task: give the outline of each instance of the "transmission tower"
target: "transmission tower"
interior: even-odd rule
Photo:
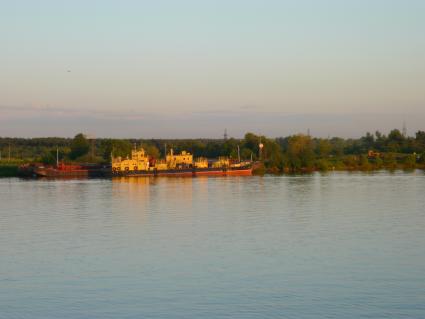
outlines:
[[[405,137],[407,136],[407,130],[406,121],[403,121],[402,135]]]

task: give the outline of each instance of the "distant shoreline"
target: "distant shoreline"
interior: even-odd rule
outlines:
[[[18,176],[18,166],[27,163],[41,163],[54,166],[57,162],[70,163],[80,163],[107,164],[111,163],[111,157],[128,158],[135,147],[142,147],[150,158],[154,160],[164,158],[172,149],[177,152],[186,151],[195,159],[199,158],[208,159],[227,158],[234,161],[247,161],[260,162],[264,165],[255,168],[254,174],[274,174],[307,173],[317,171],[365,171],[425,168],[425,131],[417,131],[414,136],[408,136],[405,130],[392,129],[387,135],[380,132],[368,133],[357,139],[345,139],[337,137],[319,138],[304,134],[298,134],[277,138],[270,138],[252,133],[246,133],[243,139],[235,139],[227,136],[227,130],[221,139],[99,139],[79,133],[73,138],[62,138],[54,137],[25,139],[0,137],[0,176]]]

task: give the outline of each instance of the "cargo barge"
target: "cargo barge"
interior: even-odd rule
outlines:
[[[131,156],[124,158],[111,156],[111,165],[85,164],[67,164],[58,161],[56,165],[33,164],[29,165],[24,165],[19,168],[20,176],[33,177],[58,178],[77,178],[100,177],[147,176],[178,176],[182,177],[209,176],[215,176],[252,175],[253,161],[248,161],[232,160],[226,157],[220,157],[216,160],[209,160],[205,158],[200,158],[194,159],[192,154],[183,150],[180,154],[174,154],[172,148],[164,159],[155,159],[148,155],[143,148],[138,149],[134,148],[131,153]]]
[[[111,169],[110,167],[104,165],[90,164],[72,164],[58,163],[57,165],[53,166],[41,164],[24,165],[19,168],[19,172],[20,176],[25,177],[35,177],[58,178],[68,178],[76,177],[74,178],[97,177],[104,177],[108,176]]]
[[[217,176],[240,175],[252,175],[252,161],[233,161],[226,157],[221,157],[217,160],[213,161],[205,158],[198,158],[194,160],[193,155],[183,150],[180,154],[174,154],[172,148],[163,160],[157,160],[147,155],[143,148],[138,149],[136,148],[131,151],[131,156],[124,159],[120,157],[116,158],[112,157],[112,176]]]

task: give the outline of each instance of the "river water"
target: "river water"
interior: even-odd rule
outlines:
[[[0,179],[0,318],[293,318],[425,318],[425,172],[417,170],[412,172],[347,173],[343,172],[294,176],[187,178],[128,178],[109,180],[36,180]]]

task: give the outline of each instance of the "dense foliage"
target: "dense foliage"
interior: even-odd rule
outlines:
[[[228,156],[232,158],[251,159],[260,161],[264,164],[264,168],[271,172],[292,172],[335,169],[360,169],[364,170],[386,168],[408,168],[423,167],[425,163],[425,131],[418,131],[414,137],[404,135],[398,130],[394,129],[387,136],[377,131],[373,134],[369,133],[358,139],[344,139],[336,137],[324,139],[300,134],[273,139],[251,133],[247,133],[243,139],[163,139],[88,139],[82,134],[77,134],[73,139],[53,137],[49,138],[0,138],[0,164],[15,161],[27,161],[41,162],[53,164],[58,160],[68,162],[110,162],[111,155],[125,157],[129,155],[134,145],[142,145],[153,158],[163,157],[166,151],[172,148],[177,152],[184,150],[191,152],[197,157],[216,158],[220,156]],[[260,142],[264,148],[259,148]]]

